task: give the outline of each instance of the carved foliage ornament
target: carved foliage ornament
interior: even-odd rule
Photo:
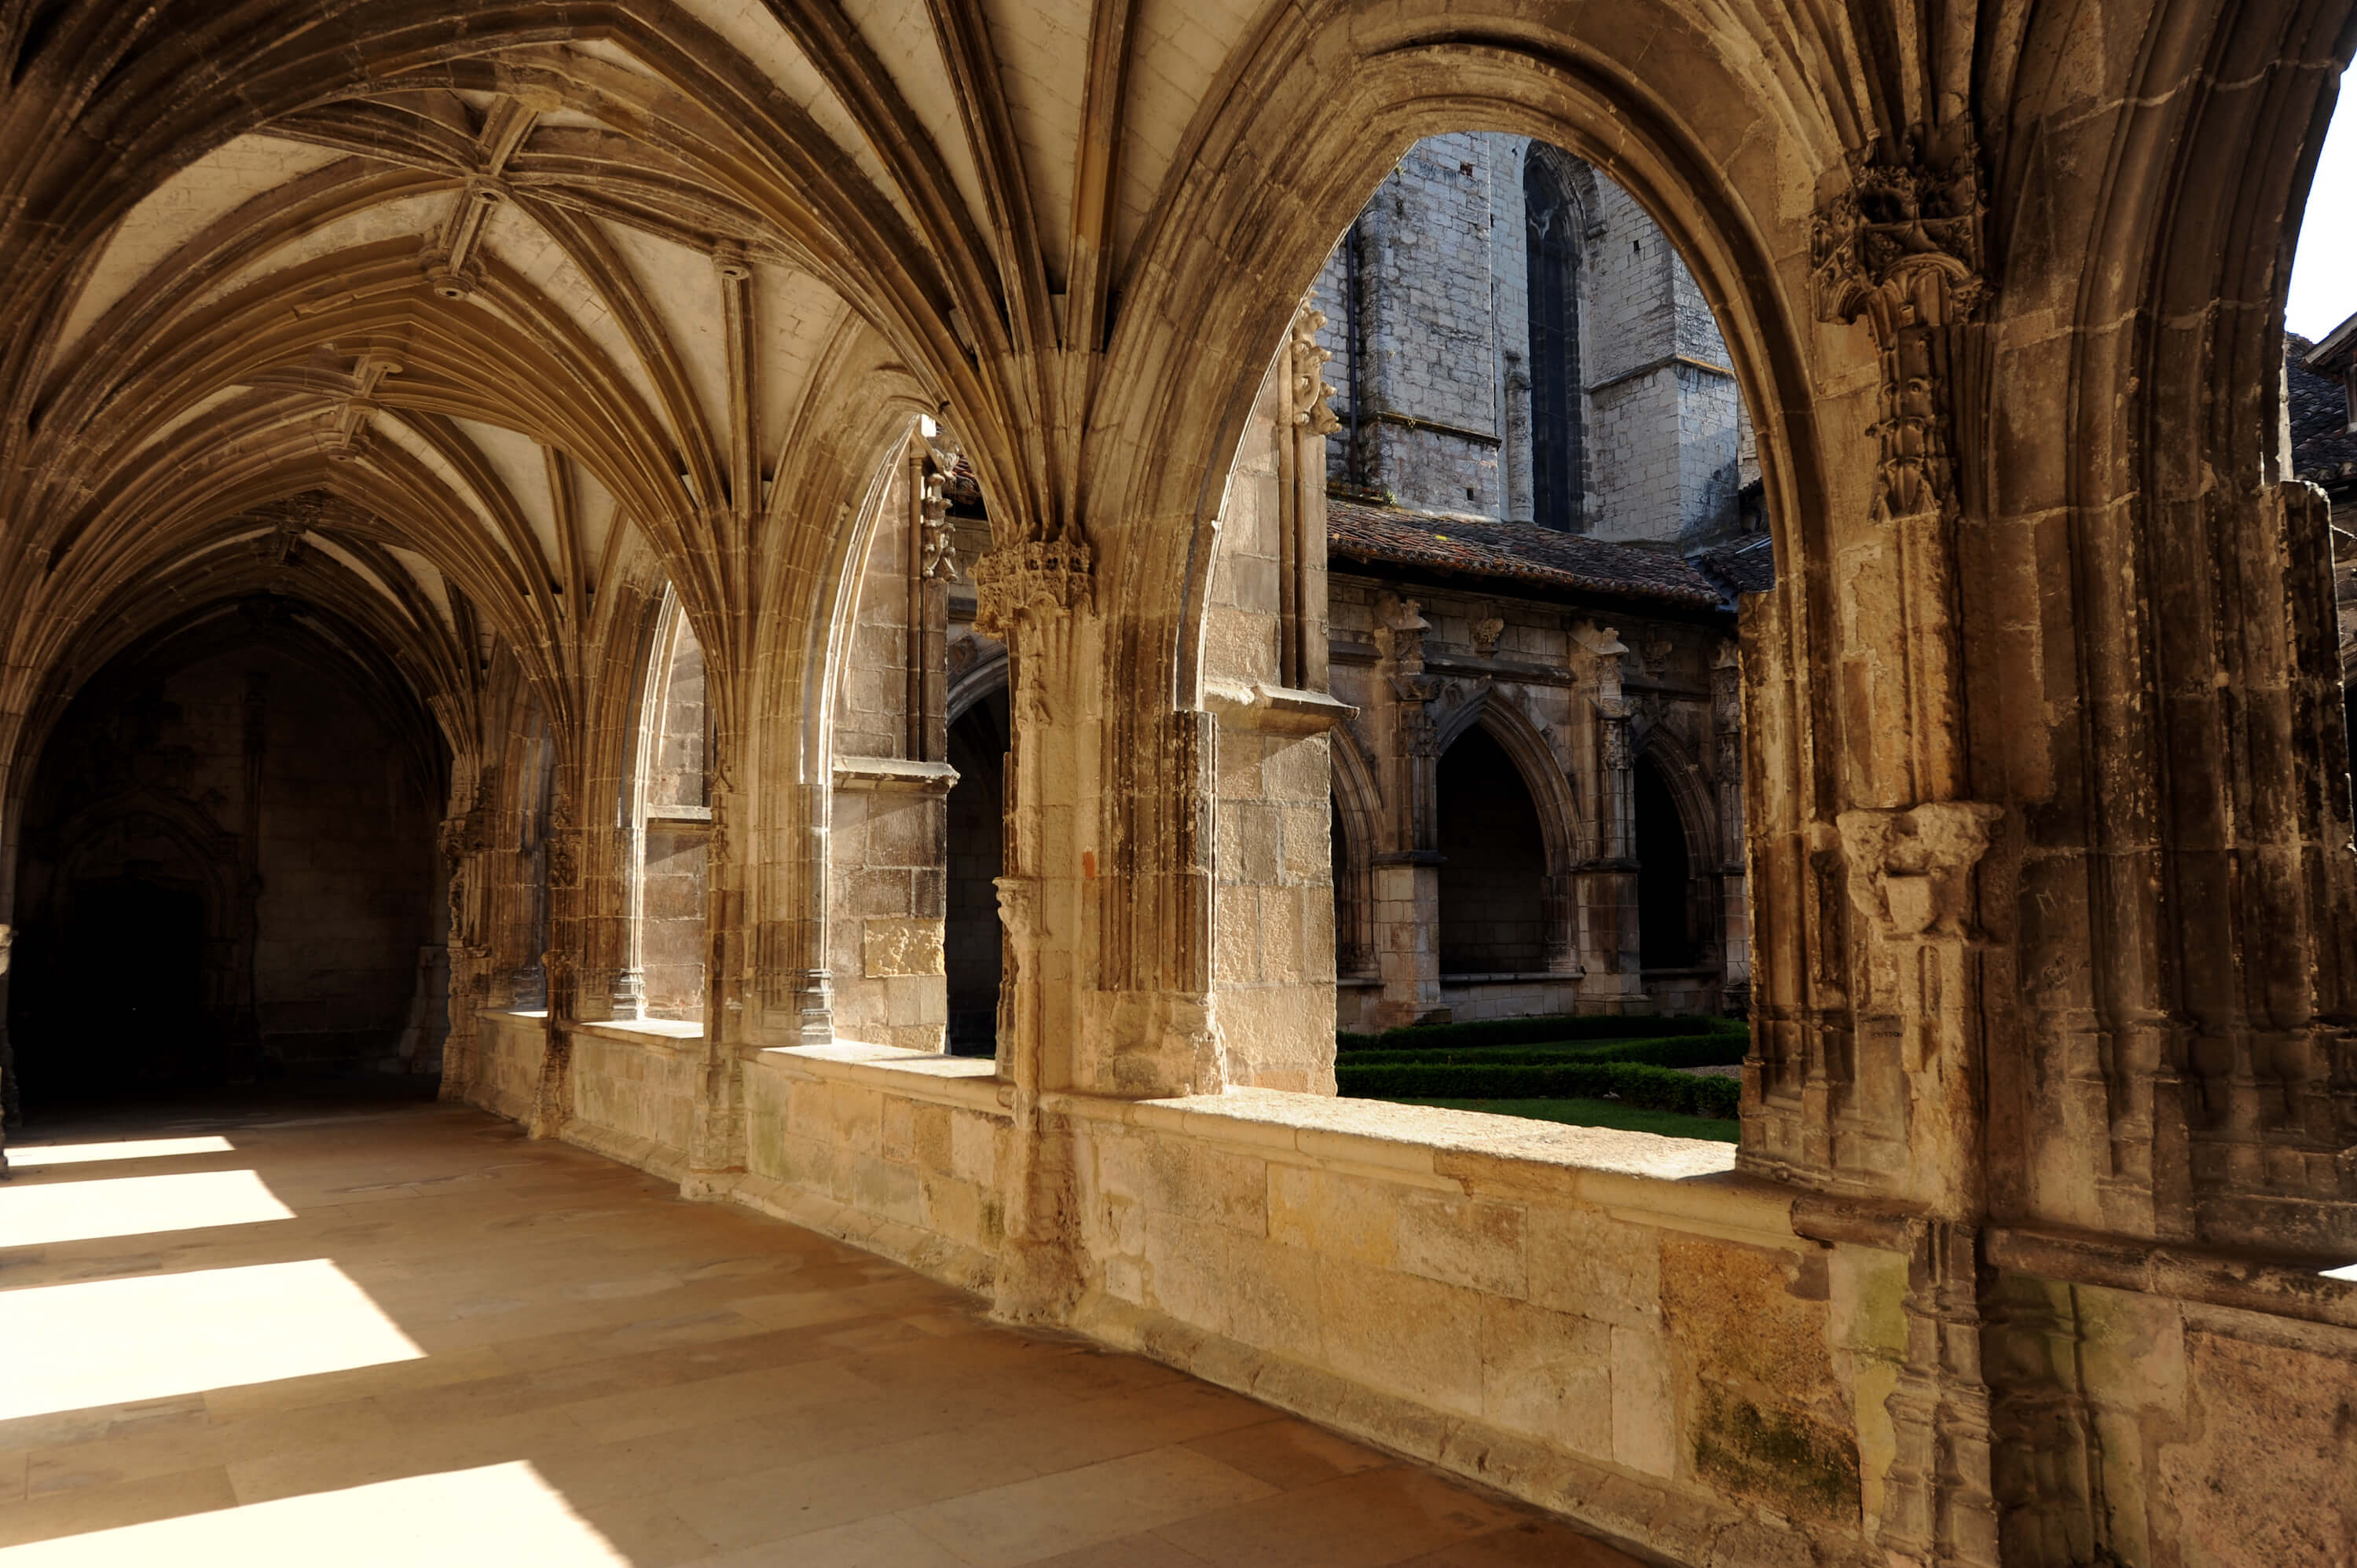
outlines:
[[[973,573],[978,600],[974,628],[985,635],[1006,639],[1017,625],[1026,620],[1060,619],[1077,610],[1092,607],[1092,554],[1084,540],[1067,538],[1028,542],[995,549],[976,563]]]
[[[1317,342],[1317,334],[1328,324],[1327,315],[1305,304],[1295,315],[1288,335],[1289,363],[1288,404],[1294,425],[1305,425],[1319,436],[1340,431],[1343,427],[1327,403],[1335,390],[1322,380],[1322,368],[1334,355]]]
[[[1821,320],[1842,322],[1867,319],[1881,360],[1880,416],[1869,431],[1882,448],[1876,508],[1884,518],[1950,510],[1956,502],[1948,437],[1951,400],[1948,330],[1976,315],[1987,296],[1984,233],[1986,205],[1979,171],[1979,150],[1967,127],[1956,123],[1932,132],[1910,132],[1894,149],[1882,143],[1849,156],[1850,187],[1822,205],[1812,227],[1812,279]]]
[[[1986,298],[1984,233],[1986,204],[1980,177],[1978,147],[1968,128],[1953,123],[1935,131],[1912,130],[1893,147],[1882,141],[1848,156],[1850,187],[1820,206],[1812,228],[1812,276],[1821,319],[1845,323],[1867,314],[1880,330],[1902,310],[1939,312],[1932,326],[1971,317]]]

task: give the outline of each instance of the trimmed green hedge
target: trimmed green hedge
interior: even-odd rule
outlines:
[[[1494,1046],[1467,1049],[1361,1050],[1338,1059],[1338,1067],[1345,1069],[1382,1065],[1526,1066],[1572,1062],[1634,1062],[1672,1069],[1741,1064],[1749,1049],[1749,1034],[1732,1032],[1708,1036],[1581,1044],[1570,1043],[1534,1047]]]
[[[1435,1047],[1462,1047],[1693,1036],[1745,1028],[1739,1021],[1708,1015],[1671,1017],[1585,1015],[1526,1017],[1396,1028],[1372,1035],[1338,1031],[1338,1047],[1345,1052]]]
[[[1739,1079],[1695,1076],[1649,1064],[1590,1059],[1540,1065],[1502,1065],[1421,1062],[1361,1065],[1349,1060],[1337,1065],[1338,1089],[1344,1096],[1394,1100],[1410,1098],[1497,1099],[1600,1098],[1609,1094],[1635,1108],[1732,1119],[1737,1116],[1740,1091]]]

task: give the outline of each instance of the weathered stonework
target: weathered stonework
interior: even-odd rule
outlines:
[[[988,1293],[996,1311],[1128,1347],[1528,1498],[1674,1563],[1846,1565],[2331,1563],[2351,1537],[2357,1309],[2357,889],[2328,499],[2285,462],[2283,244],[2352,37],[2350,0],[1738,9],[1655,0],[1580,12],[1533,0],[1201,7],[426,6],[414,0],[258,0],[241,8],[69,1],[0,11],[0,604],[6,927],[38,942],[24,823],[61,714],[102,672],[254,600],[304,619],[449,792],[410,823],[415,867],[451,919],[446,1093]],[[1674,734],[1743,854],[1753,1039],[1737,1149],[1336,1099],[1329,802],[1362,724],[1402,737],[1375,897],[1412,924],[1439,908],[1443,743],[1479,722],[1579,776],[1596,836],[1527,912],[1544,974],[1629,999],[1626,773]],[[1488,341],[1409,395],[1411,357],[1362,364],[1302,311],[1334,243],[1422,137],[1466,138],[1391,195],[1469,190],[1447,244],[1504,280],[1505,159],[1562,145],[1627,193],[1592,260],[1660,285],[1652,354],[1587,345],[1587,410],[1756,456],[1776,581],[1741,611],[1740,645],[1586,611],[1538,628],[1511,592],[1315,586],[1320,386],[1419,483],[1458,487],[1478,524],[1511,526],[1540,382]],[[885,969],[942,940],[951,711],[1004,660],[997,1058],[947,1058],[947,973],[867,973],[866,921],[900,922]],[[666,616],[699,650],[700,711],[646,744]],[[242,689],[227,703],[223,810],[260,735]],[[1442,1005],[1439,971],[1401,948],[1401,999]],[[1666,458],[1624,488],[1700,494],[1704,473]],[[654,800],[694,735],[701,800]],[[1699,406],[1739,386],[1751,443]]]

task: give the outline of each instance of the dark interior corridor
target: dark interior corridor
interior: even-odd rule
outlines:
[[[423,994],[444,972],[430,958],[446,918],[434,836],[447,764],[432,725],[404,688],[329,617],[286,601],[218,606],[131,646],[59,701],[19,804],[8,1003],[11,1112],[276,1079],[332,1077],[399,1067],[405,1035],[438,1032],[447,999]]]

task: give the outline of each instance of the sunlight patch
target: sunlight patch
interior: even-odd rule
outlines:
[[[9,1145],[5,1152],[12,1168],[37,1169],[52,1165],[232,1152],[233,1146],[227,1138],[215,1135],[180,1138],[134,1140],[91,1144],[38,1145]]]
[[[278,1220],[296,1218],[251,1169],[16,1186],[0,1189],[0,1249]]]
[[[527,1461],[413,1477],[161,1520],[0,1550],[0,1568],[117,1568],[129,1563],[169,1563],[178,1568],[414,1568],[422,1564],[499,1564],[500,1568],[628,1568],[631,1561],[579,1516]]]
[[[327,1259],[0,1291],[0,1344],[19,1348],[0,1384],[0,1420],[189,1394],[210,1390],[419,1359],[425,1355],[352,1281]]]

